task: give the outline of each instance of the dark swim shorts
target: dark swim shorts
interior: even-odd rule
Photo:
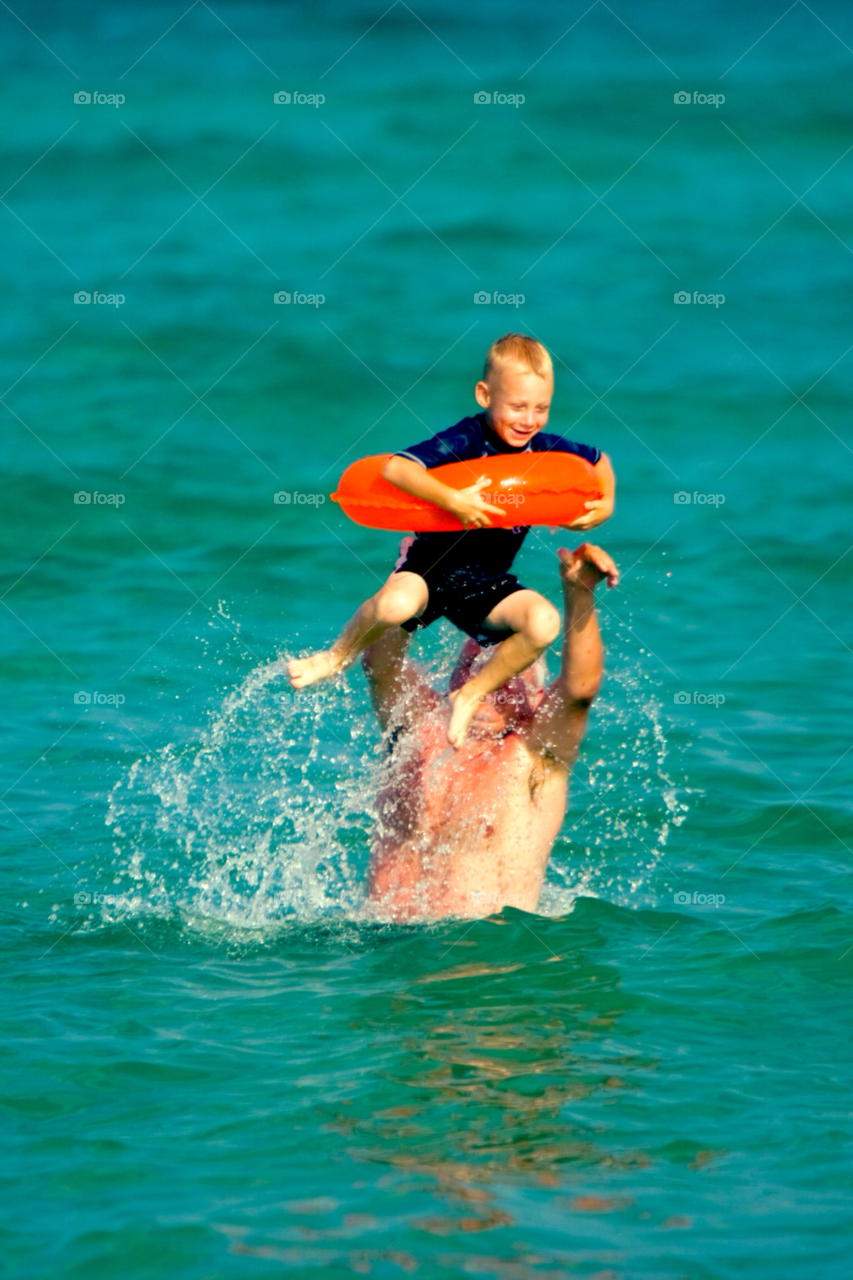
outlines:
[[[514,574],[506,573],[482,578],[468,568],[454,567],[444,569],[440,563],[433,565],[433,556],[421,542],[415,541],[396,563],[395,571],[417,572],[426,581],[429,592],[429,600],[422,614],[402,624],[404,630],[413,632],[420,627],[426,627],[443,616],[483,647],[496,645],[513,634],[511,629],[493,630],[485,628],[485,619],[494,607],[514,592],[525,589]]]

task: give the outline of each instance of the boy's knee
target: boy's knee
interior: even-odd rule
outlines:
[[[384,585],[374,598],[376,603],[379,617],[382,621],[398,625],[408,620],[420,611],[424,603],[424,590],[413,583],[391,583]]]
[[[561,619],[558,610],[546,600],[531,605],[525,630],[529,639],[536,648],[545,649],[553,643],[560,633]]]

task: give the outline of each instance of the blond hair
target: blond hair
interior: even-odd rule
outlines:
[[[546,377],[552,373],[552,364],[548,351],[541,342],[526,335],[510,332],[493,342],[487,353],[484,368],[484,379],[488,380],[490,375],[497,367],[506,363],[513,363],[540,377]]]

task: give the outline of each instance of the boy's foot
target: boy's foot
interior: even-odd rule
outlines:
[[[468,692],[470,682],[459,689],[449,694],[451,705],[451,717],[448,732],[448,740],[454,747],[459,748],[465,740],[466,734],[472,720],[478,708],[481,704],[481,696],[478,691]]]
[[[330,649],[311,655],[307,658],[291,660],[287,665],[287,669],[291,684],[295,688],[303,688],[334,675],[343,668],[344,664],[340,656]]]

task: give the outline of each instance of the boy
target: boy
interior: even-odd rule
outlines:
[[[395,624],[410,632],[444,616],[484,647],[496,646],[488,662],[459,689],[449,695],[453,705],[447,739],[455,747],[461,745],[475,711],[482,699],[533,664],[560,633],[560,614],[542,595],[525,588],[509,571],[529,529],[489,528],[489,515],[501,513],[480,496],[487,479],[457,491],[439,481],[426,470],[446,463],[502,454],[555,451],[577,454],[591,463],[600,479],[602,499],[586,503],[587,512],[566,528],[586,531],[604,522],[614,510],[615,480],[609,459],[597,449],[542,432],[548,418],[553,389],[552,360],[540,342],[512,332],[494,342],[487,355],[483,379],[475,386],[475,397],[483,412],[389,458],[382,475],[402,490],[433,503],[457,516],[465,532],[423,533],[403,540],[400,558],[383,588],[359,608],[331,649],[287,664],[292,685],[300,689],[347,667],[362,650]]]

